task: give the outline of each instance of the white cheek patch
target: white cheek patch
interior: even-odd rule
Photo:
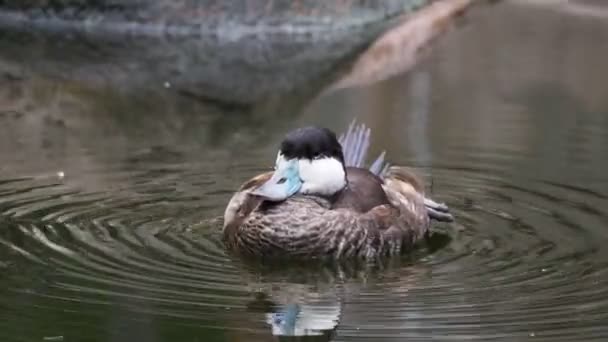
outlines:
[[[286,161],[282,153],[279,151],[276,158],[275,165],[275,169],[278,168],[280,163],[284,163]]]
[[[346,177],[344,168],[341,162],[336,159],[327,157],[327,158],[316,159],[312,160],[304,159],[299,160],[299,175],[303,182],[302,186],[299,192],[307,194],[332,195],[341,190],[346,186]]]

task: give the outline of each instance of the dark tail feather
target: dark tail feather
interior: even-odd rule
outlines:
[[[349,126],[347,131],[339,137],[339,141],[342,146],[346,166],[355,167],[364,167],[365,161],[370,144],[371,136],[371,130],[363,124],[357,124],[354,119]],[[371,165],[369,169],[373,173],[380,176],[388,169],[388,163],[385,162],[385,152],[382,152]]]

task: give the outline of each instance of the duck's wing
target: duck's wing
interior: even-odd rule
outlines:
[[[426,196],[424,189],[424,183],[414,172],[404,167],[392,166],[386,170],[384,176],[385,186],[401,194],[407,198],[414,196],[419,196],[426,209],[427,215],[434,220],[444,222],[450,222],[454,221],[454,218],[450,212],[448,206],[442,203],[439,203]]]
[[[259,197],[249,195],[249,191],[254,188],[257,187],[267,181],[272,176],[273,172],[264,172],[266,173],[259,174],[243,183],[239,189],[234,193],[225,209],[223,220],[223,224],[224,230],[236,229],[243,221],[262,201]]]
[[[339,137],[339,141],[342,146],[346,166],[364,168],[366,158],[370,144],[371,130],[363,124],[357,124],[356,120],[353,120],[349,126],[346,132]],[[385,160],[385,152],[383,151],[374,161],[368,169],[377,176],[382,176],[389,166],[389,165]]]
[[[255,176],[243,183],[240,187],[238,191],[243,191],[251,189],[259,186],[264,183],[272,177],[273,173],[273,171],[268,171],[263,173],[262,173]]]

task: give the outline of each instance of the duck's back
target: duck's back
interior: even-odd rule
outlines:
[[[345,189],[338,193],[332,201],[332,208],[335,209],[341,208],[353,210],[360,213],[366,212],[379,205],[390,204],[382,185],[384,181],[367,169],[355,167],[347,167],[346,170],[348,185]]]

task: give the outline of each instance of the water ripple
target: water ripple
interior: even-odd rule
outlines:
[[[456,224],[436,226],[430,247],[415,254],[414,259],[398,260],[369,269],[279,270],[263,270],[226,255],[219,235],[221,206],[230,195],[230,188],[202,180],[208,173],[193,172],[193,166],[181,165],[147,171],[106,175],[115,182],[128,180],[130,186],[112,187],[108,190],[85,190],[82,186],[42,177],[0,180],[0,260],[6,277],[0,307],[19,312],[14,321],[26,310],[55,313],[60,309],[81,314],[84,325],[99,310],[111,310],[122,316],[139,322],[149,316],[180,320],[177,325],[250,334],[313,335],[341,340],[437,339],[481,340],[531,338],[554,341],[591,340],[608,336],[601,323],[608,319],[608,266],[605,249],[608,195],[576,185],[530,179],[509,182],[500,173],[486,169],[449,167],[432,169],[434,183],[442,187],[437,199],[449,203],[458,218]],[[197,184],[203,195],[180,184]],[[434,250],[433,240],[444,241]],[[243,165],[244,174],[255,168]],[[30,273],[38,274],[33,282]]]

